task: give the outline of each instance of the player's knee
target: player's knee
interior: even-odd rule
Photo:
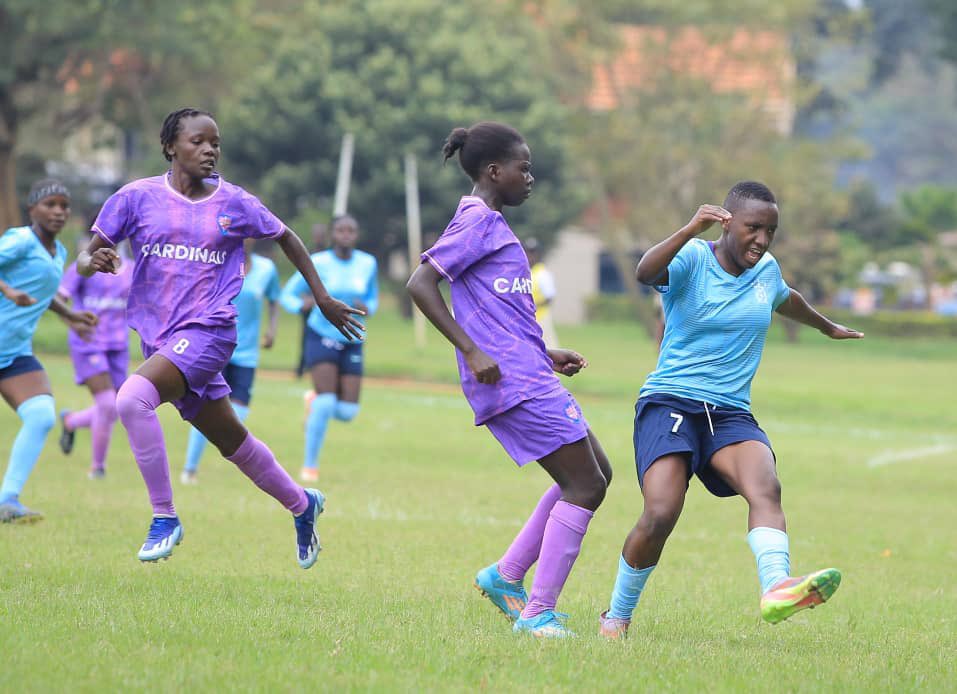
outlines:
[[[336,420],[348,422],[356,418],[359,412],[360,407],[358,403],[339,400],[336,403],[333,415]]]
[[[55,425],[56,417],[55,407],[53,397],[47,394],[42,394],[30,398],[24,401],[17,409],[18,414],[25,425],[45,435]]]
[[[583,480],[577,485],[578,489],[575,490],[575,496],[580,502],[578,505],[591,510],[597,509],[603,501],[605,497],[607,488],[607,482],[601,471],[596,469],[594,474]]]
[[[638,525],[650,536],[660,538],[666,538],[673,529],[680,514],[680,507],[675,507],[669,504],[649,504],[646,499],[646,504]]]

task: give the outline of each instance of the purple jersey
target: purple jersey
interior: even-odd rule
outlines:
[[[478,196],[464,196],[447,228],[432,248],[422,254],[422,260],[430,263],[450,284],[453,310],[456,320],[481,350],[497,361],[502,377],[495,385],[478,384],[460,352],[456,353],[463,391],[474,412],[477,425],[517,404],[561,388],[542,338],[542,330],[536,321],[530,269],[526,254],[500,212],[491,210]]]
[[[127,350],[129,335],[126,312],[133,270],[132,262],[128,259],[124,259],[117,274],[96,273],[88,279],[78,274],[75,262],[68,267],[60,283],[58,293],[72,301],[75,310],[92,312],[98,316],[98,323],[89,342],[84,341],[73,330],[69,331],[69,344],[71,348],[80,351],[102,351]]]
[[[185,328],[235,327],[236,309],[232,302],[243,286],[243,238],[277,238],[286,228],[255,196],[213,174],[206,182],[216,186],[214,192],[201,200],[190,200],[173,189],[166,175],[137,180],[124,186],[107,200],[94,223],[93,230],[113,245],[128,237],[133,250],[134,268],[127,310],[129,324],[147,345],[159,346],[173,333]]]

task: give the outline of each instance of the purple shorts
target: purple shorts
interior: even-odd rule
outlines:
[[[514,461],[520,466],[536,461],[557,450],[564,445],[576,442],[588,436],[588,425],[577,402],[569,392],[562,387],[552,392],[525,401],[491,418],[484,423]]]
[[[114,388],[118,389],[126,379],[130,357],[128,349],[112,350],[85,350],[77,349],[71,346],[70,351],[73,362],[75,374],[75,383],[79,385],[83,384],[90,378],[102,373],[109,373]]]
[[[236,344],[236,327],[226,328],[186,328],[173,333],[163,344],[153,346],[141,343],[144,358],[148,359],[152,355],[158,353],[173,363],[182,374],[187,386],[187,391],[183,398],[172,401],[184,420],[191,421],[198,413],[204,401],[220,399],[229,395],[231,391],[222,374],[231,357]]]

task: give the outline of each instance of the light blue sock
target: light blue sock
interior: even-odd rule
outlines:
[[[199,463],[208,441],[194,426],[190,432],[187,449],[186,462],[184,468],[186,471],[195,473],[198,469]],[[231,402],[232,407],[236,413],[241,422],[245,421],[249,413],[249,407],[235,402]]]
[[[349,402],[338,400],[337,401],[333,415],[336,420],[348,422],[351,421],[358,415],[360,408],[358,403]]]
[[[316,395],[311,404],[310,411],[306,424],[304,466],[308,468],[317,468],[319,455],[322,447],[329,421],[335,410],[338,397],[332,393],[322,393]]]
[[[608,612],[606,616],[612,618],[630,620],[639,600],[642,591],[648,578],[656,565],[640,569],[634,569],[625,561],[624,557],[620,555],[618,572]]]
[[[19,496],[42,450],[47,434],[56,422],[56,415],[53,396],[42,394],[30,398],[21,403],[16,411],[23,423],[13,443],[7,469],[0,492],[0,502]]]
[[[749,532],[747,537],[750,548],[755,555],[762,594],[766,592],[774,585],[789,576],[789,544],[787,534],[781,530],[765,527],[756,527]]]

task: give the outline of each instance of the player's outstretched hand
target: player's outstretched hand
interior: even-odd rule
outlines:
[[[363,311],[353,308],[342,302],[330,297],[327,301],[317,304],[323,315],[349,340],[363,340],[365,327],[352,316],[357,315],[366,315]]]
[[[274,346],[275,336],[271,331],[267,331],[263,337],[262,344],[263,349],[270,349]]]
[[[3,293],[5,297],[17,306],[24,307],[30,306],[36,303],[36,299],[26,292],[8,286]]]
[[[860,339],[864,337],[863,333],[832,322],[829,327],[821,332],[829,337],[829,338],[837,340],[852,339]]]
[[[731,213],[721,206],[707,204],[701,205],[691,220],[685,227],[697,235],[704,232],[715,223],[722,223],[730,220],[732,217]]]
[[[83,340],[87,342],[91,340],[94,329],[98,322],[98,317],[90,311],[82,311],[80,312],[74,312],[68,317],[68,322],[72,330]]]
[[[90,255],[90,266],[96,272],[116,274],[121,264],[121,260],[119,255],[113,248],[100,248]]]
[[[553,363],[553,370],[558,373],[570,377],[576,374],[588,365],[583,356],[573,350],[559,349],[549,349],[547,352]]]
[[[478,382],[484,384],[495,384],[500,380],[501,376],[500,370],[498,365],[492,358],[476,347],[474,350],[464,355],[468,366]]]

